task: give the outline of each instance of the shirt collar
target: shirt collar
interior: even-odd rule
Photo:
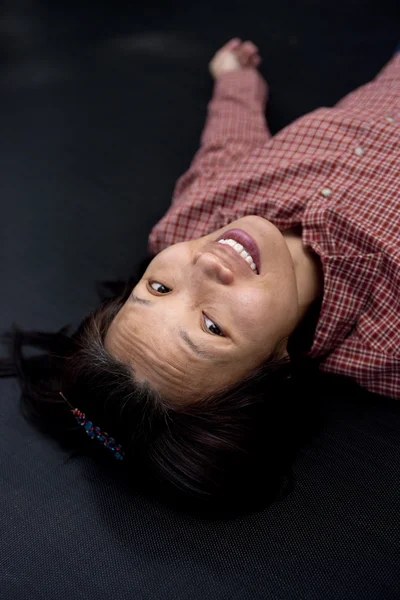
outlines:
[[[375,285],[376,279],[380,273],[383,255],[380,251],[370,253],[351,253],[347,255],[328,255],[320,254],[324,275],[324,288],[322,304],[311,348],[308,354],[310,358],[322,357],[339,346],[355,326],[361,315],[366,309]]]

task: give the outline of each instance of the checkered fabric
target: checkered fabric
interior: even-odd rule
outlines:
[[[150,233],[149,250],[153,255],[172,244],[206,235],[245,215],[260,215],[274,223],[281,231],[301,225],[304,244],[320,256],[324,273],[324,297],[309,356],[318,360],[322,371],[349,377],[371,392],[400,399],[400,53],[387,63],[374,80],[353,91],[332,108],[323,107],[305,115],[271,138],[265,119],[268,85],[256,69],[226,73],[216,80],[199,149],[187,171],[177,180],[170,209]]]

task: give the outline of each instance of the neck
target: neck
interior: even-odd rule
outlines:
[[[309,310],[316,301],[322,297],[323,293],[323,272],[321,262],[317,254],[306,248],[303,244],[301,233],[301,228],[286,230],[282,234],[286,242],[293,261],[295,272],[299,302],[299,323],[303,320]]]

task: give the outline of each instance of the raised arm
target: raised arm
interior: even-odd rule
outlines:
[[[244,155],[249,153],[256,147],[264,145],[271,137],[267,126],[265,113],[268,91],[268,86],[256,66],[261,60],[254,45],[249,42],[243,44],[239,41],[239,48],[233,39],[218,52],[210,63],[209,70],[215,80],[212,98],[207,107],[207,117],[200,141],[200,148],[195,155],[188,170],[177,180],[172,198],[172,205],[183,202],[189,189],[201,178],[205,180],[212,178],[214,172],[229,167]]]

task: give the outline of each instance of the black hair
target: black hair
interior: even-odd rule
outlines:
[[[21,386],[21,410],[23,415],[47,434],[74,449],[72,456],[89,453],[117,471],[135,488],[155,494],[179,508],[227,515],[257,510],[272,502],[286,498],[294,487],[293,463],[299,451],[313,436],[319,427],[321,417],[316,397],[309,393],[302,395],[302,390],[310,390],[317,373],[309,361],[280,358],[274,353],[251,375],[218,393],[184,405],[172,404],[156,392],[137,382],[132,369],[105,351],[103,340],[112,321],[125,302],[151,258],[147,258],[140,267],[138,275],[126,281],[104,282],[97,284],[102,303],[86,317],[73,333],[69,325],[54,333],[23,331],[14,325],[12,330],[2,337],[10,348],[11,358],[0,360],[0,377],[17,376]],[[122,446],[125,456],[122,461],[117,461],[110,451],[100,444],[89,439],[58,392],[63,392],[71,405],[80,409],[92,422],[110,435]],[[28,347],[43,351],[30,356],[23,354]]]

